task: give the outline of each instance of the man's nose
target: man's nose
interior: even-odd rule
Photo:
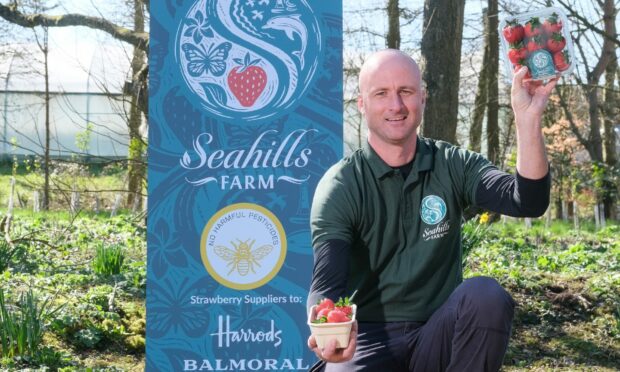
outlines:
[[[390,95],[388,104],[391,111],[399,111],[404,107],[404,103],[400,94],[396,93]]]

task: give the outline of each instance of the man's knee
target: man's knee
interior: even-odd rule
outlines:
[[[514,308],[515,304],[512,298],[508,293],[495,279],[487,277],[475,277],[466,280],[461,284],[462,288],[462,300],[461,304],[464,311],[471,312],[480,326],[505,330],[509,331],[514,313]]]

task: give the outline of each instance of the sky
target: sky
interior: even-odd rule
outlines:
[[[57,90],[82,92],[89,91],[101,91],[101,81],[107,81],[108,90],[119,91],[129,71],[129,64],[131,49],[126,43],[122,43],[103,32],[83,27],[51,27],[50,32],[50,72],[52,89]],[[344,22],[344,30],[354,30],[364,26],[377,34],[382,35],[387,34],[387,16],[381,8],[385,7],[386,0],[343,0]],[[110,18],[124,18],[126,22],[130,17],[118,15],[119,9],[127,9],[121,5],[122,0],[58,0],[59,6],[48,12],[52,14],[77,13]],[[482,9],[486,7],[487,0],[467,0],[463,48],[471,48],[482,47],[482,24],[481,19]],[[345,34],[345,57],[365,49],[369,51],[385,47],[384,40],[381,36],[372,36],[368,33]],[[420,49],[422,15],[407,25],[401,20],[402,49],[411,50],[414,54]],[[26,90],[42,88],[42,79],[37,79],[30,76],[13,76],[10,82],[10,89]],[[33,30],[15,27],[15,32],[22,40],[19,44],[33,50],[37,50],[32,38]],[[422,10],[424,0],[400,0],[400,7],[412,10]],[[0,58],[0,86],[4,88],[4,81],[11,62],[11,58]],[[526,11],[544,6],[544,0],[535,0],[528,2],[530,9],[520,4],[518,11]],[[13,65],[30,65],[35,57],[30,56],[12,61]],[[591,12],[592,0],[577,1],[583,8],[584,13]],[[500,19],[508,15],[500,7]],[[15,71],[17,66],[11,66],[11,71]],[[620,17],[618,17],[618,27],[620,30]],[[361,14],[360,9],[367,11]]]

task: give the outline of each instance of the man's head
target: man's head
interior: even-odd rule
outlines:
[[[359,87],[358,108],[366,120],[369,130],[368,141],[377,150],[395,145],[402,145],[415,143],[417,129],[421,123],[425,102],[425,92],[422,87],[421,75],[419,67],[411,57],[401,51],[393,49],[387,49],[372,54],[366,61],[362,67],[359,78]]]

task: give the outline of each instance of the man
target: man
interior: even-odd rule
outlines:
[[[426,97],[422,87],[420,70],[412,58],[400,51],[388,49],[372,54],[360,71],[358,107],[368,124],[367,144],[328,170],[318,185],[312,205],[311,222],[314,257],[314,270],[308,302],[308,308],[324,296],[336,300],[357,291],[354,301],[358,306],[357,322],[353,325],[349,347],[336,349],[334,341],[319,350],[313,335],[307,343],[321,361],[313,369],[331,371],[496,371],[500,368],[510,334],[514,303],[508,293],[492,278],[474,278],[462,281],[460,224],[464,207],[471,205],[514,216],[538,216],[543,214],[549,203],[550,177],[541,128],[542,115],[557,78],[545,84],[523,80],[528,68],[523,68],[514,75],[511,95],[517,130],[517,175],[510,175],[500,171],[479,154],[461,149],[444,142],[421,138],[416,134],[423,114]]]

